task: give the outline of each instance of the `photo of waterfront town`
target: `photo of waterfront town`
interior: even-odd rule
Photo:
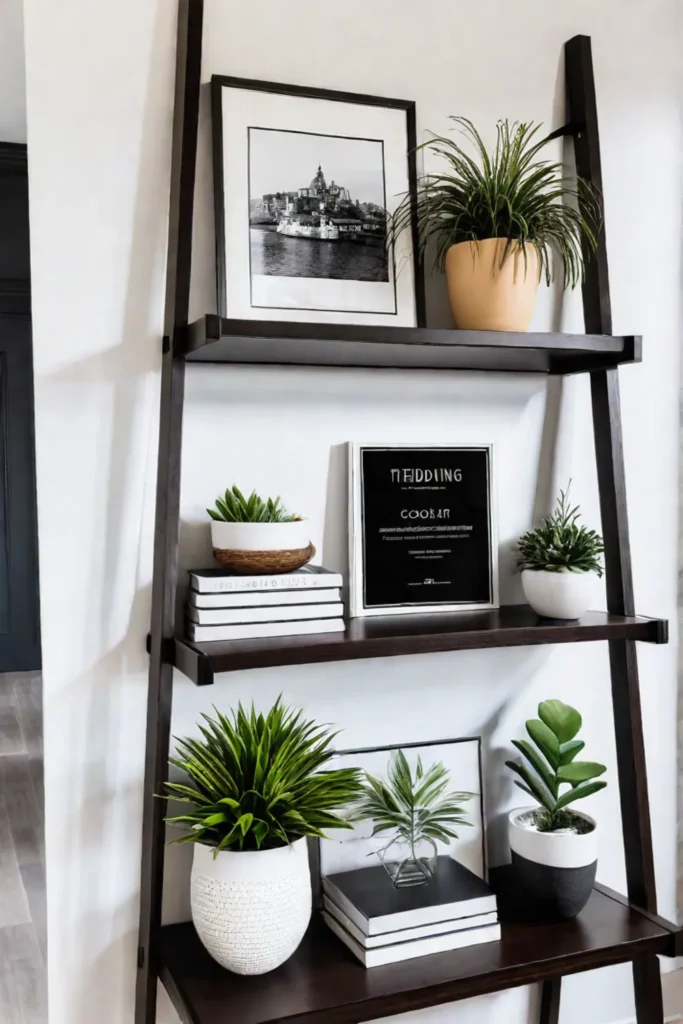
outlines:
[[[386,240],[387,227],[383,145],[380,141],[258,128],[249,128],[249,207],[251,274],[256,275],[380,282],[389,282],[390,269]]]

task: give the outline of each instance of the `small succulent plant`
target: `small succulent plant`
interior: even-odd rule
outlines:
[[[524,534],[518,542],[518,566],[520,570],[543,570],[553,572],[574,571],[593,572],[602,577],[603,570],[600,558],[604,551],[603,538],[594,531],[578,525],[580,515],[579,506],[571,507],[568,500],[569,488],[561,492],[554,511],[551,516],[544,518],[540,524]]]
[[[597,778],[606,771],[605,765],[595,762],[575,760],[577,756],[584,748],[585,742],[576,738],[583,722],[579,711],[558,700],[547,700],[538,705],[538,718],[526,721],[526,729],[532,743],[525,740],[512,740],[513,744],[525,760],[521,763],[506,761],[506,765],[522,779],[515,784],[541,805],[535,816],[535,824],[539,831],[550,832],[568,828],[578,831],[583,831],[585,820],[567,809],[574,802],[600,791],[608,784]]]
[[[232,489],[227,489],[224,495],[217,498],[215,508],[206,510],[213,521],[256,523],[283,523],[299,521],[303,518],[299,515],[290,513],[283,507],[279,496],[274,499],[270,498],[264,501],[254,490],[247,500],[237,486],[233,485]]]

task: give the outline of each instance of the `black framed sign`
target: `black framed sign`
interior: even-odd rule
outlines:
[[[402,326],[415,327],[424,324],[424,286],[417,261],[417,220],[403,230],[390,248],[387,244],[387,221],[406,194],[416,194],[415,103],[409,101],[215,75],[212,80],[214,183],[218,292],[218,310],[221,316],[246,319]]]
[[[352,616],[489,608],[498,606],[498,572],[493,455],[492,445],[389,445],[353,443],[349,445],[350,481],[350,608]]]

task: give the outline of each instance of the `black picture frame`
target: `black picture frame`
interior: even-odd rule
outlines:
[[[365,755],[382,754],[390,755],[398,750],[409,751],[414,750],[427,751],[431,748],[469,744],[476,745],[476,755],[479,789],[477,805],[481,829],[482,878],[488,882],[489,868],[483,758],[483,741],[480,735],[471,736],[453,737],[404,743],[393,743],[374,746],[344,749],[336,752],[335,757],[357,757],[361,758]],[[319,909],[322,905],[322,843],[330,840],[313,839],[309,841],[309,857],[313,890],[314,906]]]
[[[420,256],[416,198],[417,194],[416,131],[416,105],[414,101],[299,85],[294,85],[223,75],[213,75],[211,79],[212,119],[212,150],[217,296],[218,314],[222,317],[229,317],[226,284],[227,276],[225,236],[226,232],[226,217],[223,182],[224,152],[225,142],[223,130],[223,90],[227,87],[304,98],[332,101],[401,110],[406,113],[406,135],[408,146],[406,154],[409,190],[412,197],[411,233],[414,275],[415,327],[426,327],[425,285],[423,260]]]

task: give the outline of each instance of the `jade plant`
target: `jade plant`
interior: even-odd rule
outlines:
[[[602,576],[603,570],[600,558],[604,551],[603,539],[597,532],[579,524],[580,514],[579,506],[571,507],[569,503],[569,486],[566,491],[561,491],[553,513],[542,520],[540,524],[524,534],[518,542],[518,566],[520,570],[548,571],[557,573],[567,571],[595,572],[598,576]]]
[[[515,780],[516,785],[541,805],[534,815],[533,824],[541,833],[569,829],[578,833],[590,830],[590,822],[568,809],[570,805],[603,789],[608,784],[599,778],[607,769],[599,762],[575,760],[585,747],[584,741],[576,738],[582,724],[582,718],[577,710],[554,698],[540,703],[538,709],[538,718],[526,721],[526,729],[531,741],[513,740],[513,744],[525,759],[520,763],[509,761],[505,764],[523,780]]]
[[[246,499],[237,486],[234,485],[226,490],[224,495],[216,499],[215,508],[206,510],[213,521],[236,523],[285,523],[297,521],[301,521],[302,517],[296,514],[291,514],[283,507],[279,496],[274,499],[270,498],[264,501],[254,490]]]
[[[388,239],[393,243],[416,215],[421,253],[430,245],[434,245],[434,269],[443,271],[447,250],[454,244],[497,238],[507,238],[503,261],[515,245],[531,246],[537,251],[541,273],[549,284],[553,277],[555,259],[563,265],[564,286],[576,286],[583,278],[583,245],[590,253],[597,248],[597,234],[601,218],[598,197],[592,187],[581,178],[570,179],[563,164],[545,158],[544,149],[551,139],[539,135],[542,125],[529,122],[498,121],[495,146],[488,148],[475,126],[467,117],[450,117],[457,133],[455,137],[434,134],[416,149],[427,149],[440,160],[438,172],[423,175],[418,183],[416,211],[411,195],[406,195],[391,219]]]
[[[357,799],[361,792],[361,770],[354,768],[329,768],[336,733],[302,717],[302,713],[285,707],[280,698],[266,715],[241,707],[226,717],[214,708],[215,718],[203,714],[204,724],[199,726],[201,737],[178,740],[178,755],[169,761],[185,775],[182,782],[166,782],[166,798],[192,805],[186,814],[166,818],[167,822],[191,831],[173,842],[199,843],[213,847],[215,852],[268,850],[286,845],[304,836],[322,837],[325,829],[352,827],[347,817],[336,813]]]

